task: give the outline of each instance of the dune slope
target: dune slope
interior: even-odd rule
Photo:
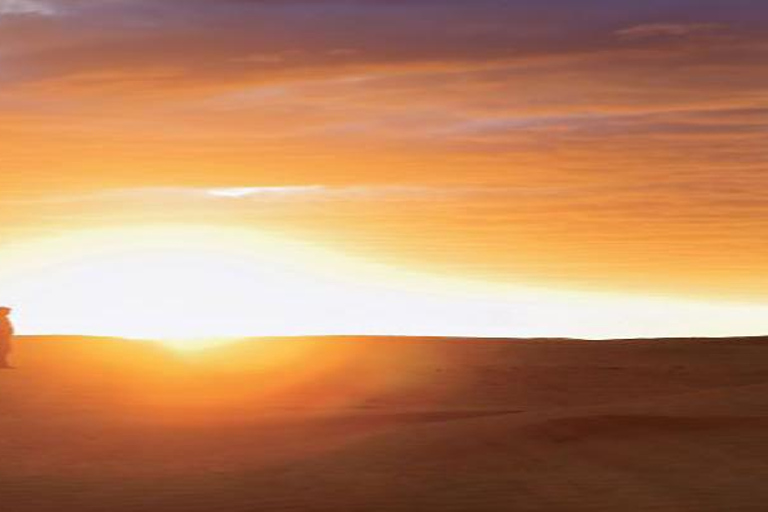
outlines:
[[[103,339],[45,337],[23,339],[17,358],[20,369],[0,373],[0,487],[3,509],[16,512],[308,510],[411,511],[559,511],[628,510],[681,511],[764,510],[768,495],[763,483],[768,474],[768,346],[767,339],[617,341],[322,338],[247,341],[197,353],[176,353],[156,344]]]

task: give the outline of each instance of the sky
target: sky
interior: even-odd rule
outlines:
[[[117,232],[154,225],[232,229],[295,240],[362,262],[430,280],[445,278],[453,289],[507,285],[517,301],[533,290],[601,298],[595,305],[621,300],[669,300],[658,333],[765,333],[768,280],[768,35],[768,4],[759,0],[549,0],[178,0],[0,0],[0,243],[0,267],[5,252],[94,229]],[[405,332],[486,333],[516,332],[515,322],[484,330],[487,320],[453,326],[437,322],[460,307],[437,309],[431,322],[411,322]],[[578,318],[545,326],[543,309],[537,334],[646,334],[647,315],[611,332],[581,329]],[[62,330],[65,324],[42,320],[27,292],[9,292],[4,295],[25,309],[31,330]],[[680,328],[672,302],[686,309],[698,303],[703,324]],[[461,305],[487,314],[483,301],[466,299]],[[382,333],[387,325],[373,322],[354,329]],[[428,299],[411,296],[414,308],[428,310]],[[426,283],[419,293],[435,296]]]

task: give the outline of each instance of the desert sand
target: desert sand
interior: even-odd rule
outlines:
[[[69,337],[20,338],[15,370],[0,372],[0,509],[10,512],[237,511],[764,511],[768,504],[768,339],[599,341],[376,338],[323,338],[250,340],[197,352],[179,352],[151,342]]]

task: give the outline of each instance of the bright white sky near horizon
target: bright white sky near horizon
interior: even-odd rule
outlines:
[[[23,334],[91,334],[167,340],[197,345],[196,339],[277,335],[350,334],[505,337],[576,337],[589,338],[750,335],[768,332],[768,307],[744,304],[717,304],[659,297],[630,297],[602,292],[568,292],[452,279],[367,263],[298,242],[267,236],[256,236],[249,230],[196,227],[165,226],[161,227],[91,231],[19,246],[0,254],[0,286],[5,300],[15,307],[18,326]]]

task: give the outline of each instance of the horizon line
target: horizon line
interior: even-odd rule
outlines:
[[[437,335],[389,335],[367,334],[318,334],[296,335],[256,335],[236,336],[206,337],[206,340],[220,340],[224,342],[230,342],[264,340],[332,339],[353,339],[374,340],[381,339],[404,340],[448,340],[515,341],[569,341],[598,342],[649,341],[724,340],[768,340],[768,333],[760,335],[697,336],[680,336],[609,338],[585,338],[548,336],[526,337],[479,336]],[[15,338],[77,338],[84,339],[160,343],[169,341],[163,338],[137,338],[105,335],[71,334],[19,334]],[[185,339],[173,340],[183,343]],[[200,341],[191,338],[189,342]]]

